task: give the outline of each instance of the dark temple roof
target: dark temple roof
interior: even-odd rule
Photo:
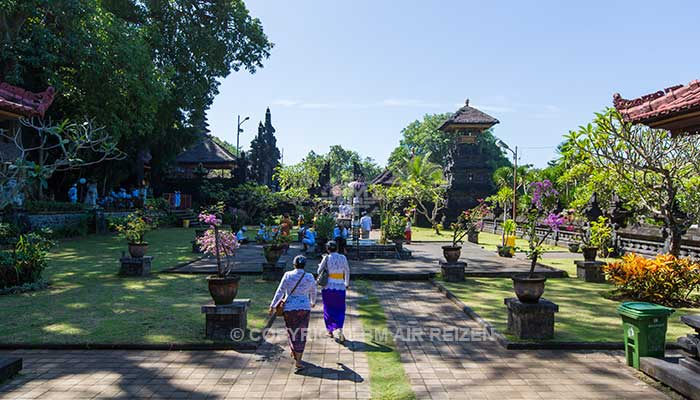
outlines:
[[[464,106],[456,112],[437,129],[442,130],[449,130],[450,127],[457,125],[474,125],[486,129],[500,122],[497,119],[473,107],[469,106],[469,99],[467,99]]]
[[[392,186],[396,178],[393,174],[390,169],[385,169],[382,173],[373,179],[370,184],[374,185],[376,184],[386,186]]]
[[[231,165],[235,163],[236,157],[222,146],[215,142],[210,135],[203,135],[201,139],[187,150],[177,156],[175,160],[177,164],[197,164],[201,163],[205,166],[210,165]]]

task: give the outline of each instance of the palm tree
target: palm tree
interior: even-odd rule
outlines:
[[[445,206],[445,186],[446,182],[443,176],[442,168],[438,165],[430,161],[431,152],[421,155],[415,155],[410,158],[406,158],[403,167],[397,171],[397,178],[394,185],[408,198],[415,204],[416,211],[426,217],[430,222],[437,235],[440,235],[439,224],[439,217],[441,212]]]

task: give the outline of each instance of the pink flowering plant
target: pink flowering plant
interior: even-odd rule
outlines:
[[[203,211],[199,214],[198,220],[210,227],[203,235],[197,239],[197,243],[205,253],[216,257],[217,263],[217,273],[219,277],[225,277],[231,273],[231,265],[230,258],[234,255],[236,250],[239,246],[235,234],[230,231],[219,229],[222,222],[221,216],[224,207],[220,204]],[[224,261],[222,264],[222,255]]]
[[[557,207],[559,194],[553,186],[552,182],[548,180],[544,180],[529,184],[531,203],[530,207],[527,213],[527,221],[525,231],[528,236],[529,249],[526,253],[528,258],[531,260],[530,277],[533,274],[538,260],[544,252],[542,245],[551,233],[559,230],[561,226],[567,222],[566,216],[555,212]],[[538,223],[542,220],[545,226],[549,228],[542,237],[538,237],[537,232]]]
[[[483,222],[483,218],[488,214],[489,210],[487,205],[481,200],[478,206],[462,212],[454,223],[450,224],[450,227],[453,233],[452,242],[452,246],[456,247],[462,244],[465,236],[471,233],[477,232],[481,230]]]

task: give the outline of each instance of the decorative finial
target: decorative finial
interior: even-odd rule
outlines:
[[[469,99],[468,97],[465,101],[465,106],[469,106]]]

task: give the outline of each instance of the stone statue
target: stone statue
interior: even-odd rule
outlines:
[[[77,203],[78,199],[78,192],[77,185],[75,184],[73,184],[68,191],[68,196],[71,203]]]
[[[98,197],[97,184],[93,183],[89,183],[84,202],[84,204],[90,208],[95,208],[96,206]]]
[[[604,214],[599,204],[597,197],[597,193],[594,192],[586,205],[583,210],[584,215],[589,222],[596,221],[599,217],[604,215]]]
[[[14,179],[10,179],[7,183],[9,193],[12,201],[12,205],[18,208],[22,208],[24,199],[23,194],[17,188],[17,181]]]
[[[330,188],[330,162],[327,161],[324,165],[323,169],[320,172],[318,182],[320,187],[322,191],[328,191]]]

